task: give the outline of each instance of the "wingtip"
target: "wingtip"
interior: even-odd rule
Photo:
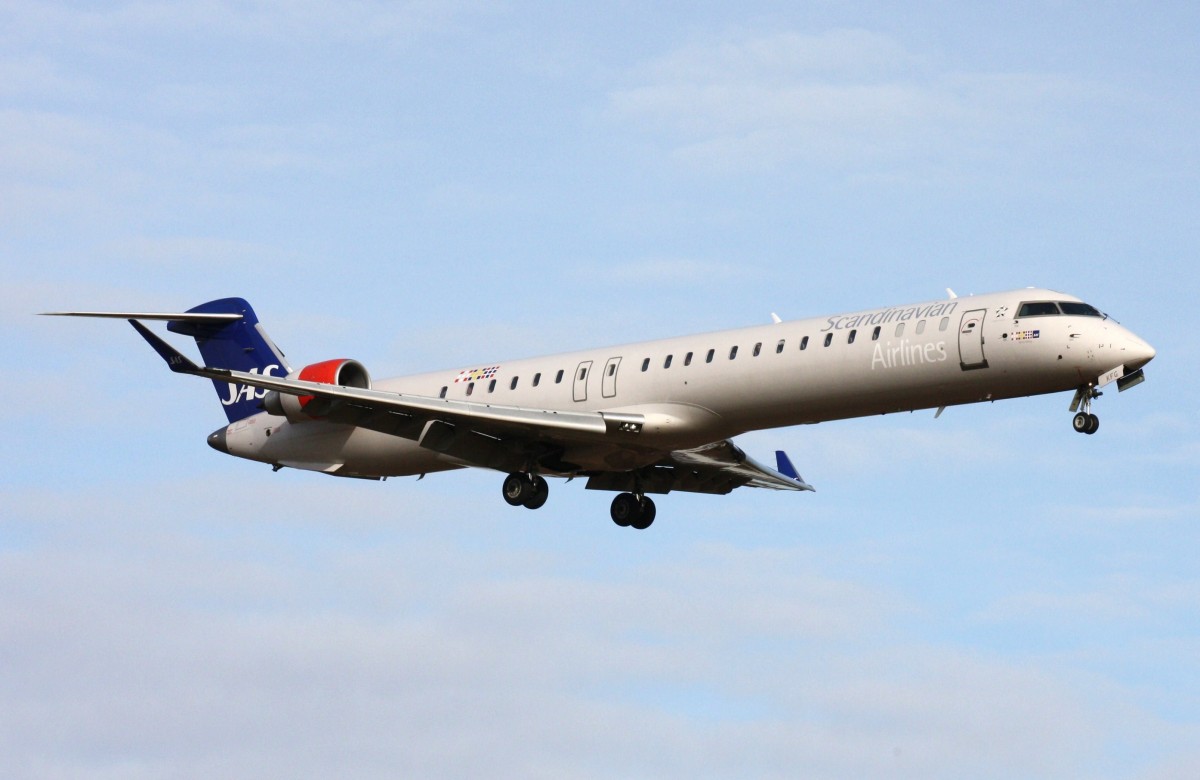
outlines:
[[[803,482],[803,480],[789,458],[785,451],[781,450],[776,450],[777,471],[782,474],[790,478],[799,482]]]

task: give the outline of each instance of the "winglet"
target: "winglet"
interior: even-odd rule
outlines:
[[[777,467],[777,471],[790,478],[798,481],[803,482],[794,466],[785,452],[777,449],[776,453]]]
[[[165,361],[171,370],[178,373],[191,374],[200,374],[200,369],[196,364],[135,319],[127,320],[150,345]]]
[[[788,456],[783,450],[777,450],[776,455],[777,467],[776,471],[782,476],[797,483],[798,490],[814,491],[816,490],[801,477]]]

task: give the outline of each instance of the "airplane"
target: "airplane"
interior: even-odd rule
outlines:
[[[657,516],[653,495],[679,491],[726,494],[741,486],[797,491],[813,491],[781,449],[772,468],[747,456],[731,439],[744,432],[922,409],[938,409],[935,417],[951,406],[1072,390],[1073,430],[1093,435],[1100,425],[1091,404],[1111,382],[1122,392],[1144,381],[1144,367],[1157,353],[1147,342],[1079,298],[1045,289],[1031,288],[960,298],[947,288],[948,298],[786,322],[773,315],[771,324],[524,359],[488,361],[474,366],[373,381],[364,365],[353,359],[324,360],[295,369],[266,334],[249,302],[237,297],[210,301],[180,313],[53,311],[48,316],[126,318],[174,372],[211,379],[229,423],[208,436],[208,445],[220,452],[273,466],[376,480],[477,466],[503,472],[502,496],[509,505],[537,509],[547,503],[549,478],[586,478],[586,488],[617,492],[609,513],[616,525],[645,530]],[[166,320],[166,331],[195,339],[204,364],[196,364],[143,323]]]

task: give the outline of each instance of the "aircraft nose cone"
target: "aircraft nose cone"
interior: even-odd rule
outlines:
[[[228,454],[227,437],[227,428],[221,428],[208,436],[207,441],[208,445],[214,449],[224,454]]]
[[[1149,344],[1143,340],[1135,336],[1131,336],[1128,343],[1125,348],[1127,356],[1125,364],[1127,371],[1132,372],[1144,366],[1152,360],[1156,355],[1156,350]]]

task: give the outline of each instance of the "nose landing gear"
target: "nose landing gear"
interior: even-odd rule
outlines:
[[[1093,434],[1099,429],[1099,419],[1096,415],[1091,413],[1079,412],[1074,417],[1072,423],[1073,427],[1076,432],[1088,434]]]
[[[1076,432],[1090,435],[1096,433],[1099,427],[1099,418],[1091,412],[1091,406],[1092,400],[1101,396],[1102,392],[1090,384],[1078,388],[1069,411],[1076,412],[1071,423]]]

